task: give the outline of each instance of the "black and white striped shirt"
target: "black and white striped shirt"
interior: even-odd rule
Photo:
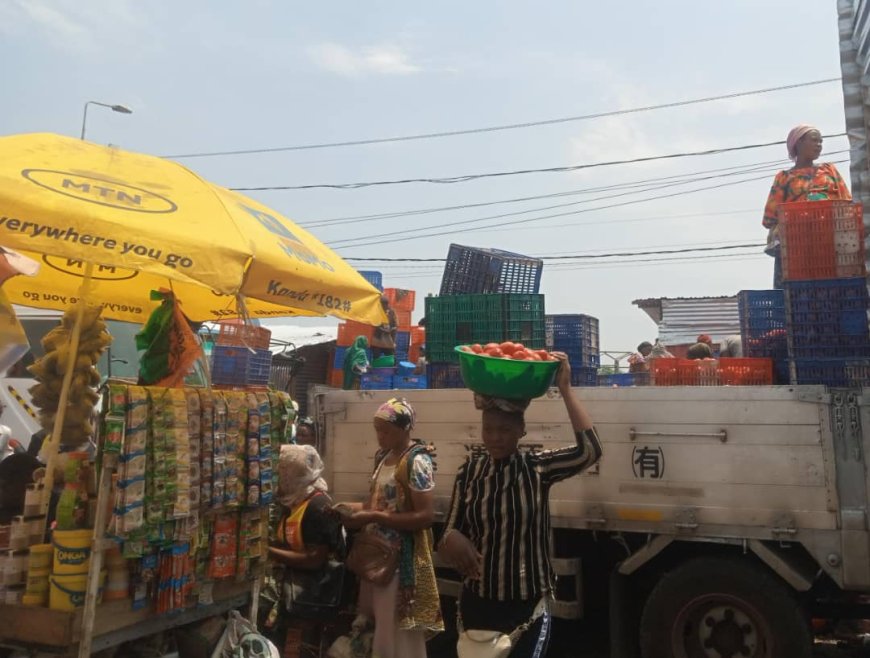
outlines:
[[[595,429],[577,433],[577,445],[553,450],[534,452],[518,452],[508,459],[495,461],[486,453],[471,456],[457,473],[445,533],[456,530],[467,536],[483,556],[483,568],[480,580],[465,582],[465,586],[484,598],[502,600],[534,600],[554,589],[554,577],[550,560],[550,534],[549,490],[552,485],[594,465],[601,458],[602,448]]]

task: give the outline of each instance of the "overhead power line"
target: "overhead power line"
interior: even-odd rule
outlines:
[[[738,249],[763,247],[766,243],[750,243],[748,244],[720,245],[716,246],[640,251],[627,251],[596,254],[548,255],[533,257],[548,261],[577,260],[656,255],[724,251]],[[345,256],[345,260],[363,262],[446,262],[447,258],[384,258],[362,257],[349,257]]]
[[[722,188],[760,180],[765,180],[770,177],[766,175],[711,185],[638,199],[633,199],[605,205],[534,217],[502,221],[497,224],[492,224],[425,233],[417,233],[396,237],[383,237],[370,242],[358,241],[353,244],[341,245],[334,248],[341,249],[346,249],[400,242],[478,231],[489,228],[498,228],[581,214],[642,203],[650,201],[672,198],[709,190]],[[393,232],[392,236],[399,235]]]
[[[519,129],[573,122],[673,108],[795,89],[841,81],[838,77],[817,80],[693,99],[684,100],[652,105],[587,114],[517,123],[467,129],[368,139],[273,147],[178,154],[168,155],[162,157],[178,159],[258,154],[347,147],[441,138]]]
[[[276,191],[318,189],[356,189],[377,186],[400,185],[415,183],[450,184],[467,182],[482,179],[544,173],[562,173],[595,168],[690,157],[713,155],[730,152],[737,152],[786,144],[784,139],[769,142],[704,150],[700,151],[675,153],[620,160],[556,167],[523,169],[435,178],[413,178],[347,183],[244,187],[235,187],[229,188],[235,191],[249,192],[254,191]],[[836,133],[822,136],[826,138],[842,137],[847,133]]]

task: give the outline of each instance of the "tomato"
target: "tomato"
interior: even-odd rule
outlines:
[[[502,350],[497,346],[494,347],[486,350],[483,352],[488,356],[500,358],[504,356]]]
[[[460,351],[466,352],[469,353],[474,353],[472,348],[466,345],[462,345],[464,346],[460,346]]]
[[[543,360],[540,355],[533,351],[529,351],[528,356],[529,360],[537,361],[541,361]]]
[[[524,350],[526,349],[524,345],[521,343],[514,343],[514,347],[515,351],[518,350]]]
[[[500,345],[497,343],[490,342],[483,346],[483,351],[486,352],[492,349],[500,349]]]
[[[528,353],[524,351],[515,351],[510,357],[511,359],[518,360],[526,360],[528,356]]]
[[[507,341],[500,344],[500,348],[504,354],[508,355],[512,355],[516,350],[516,346],[511,341]]]
[[[477,354],[481,354],[483,352],[483,348],[480,344],[476,343],[470,346],[473,352]]]
[[[549,353],[545,350],[535,350],[535,352],[542,361],[547,361],[551,360],[551,357]]]

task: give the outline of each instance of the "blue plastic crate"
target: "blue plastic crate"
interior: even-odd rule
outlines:
[[[466,388],[461,375],[460,365],[452,363],[429,363],[427,366],[427,375],[428,387],[433,389],[452,388]]]
[[[784,283],[786,305],[788,353],[791,359],[860,358],[870,357],[870,333],[867,321],[868,296],[864,278],[802,281]]]
[[[790,362],[791,384],[821,384],[833,387],[847,387],[854,388],[870,386],[870,359],[853,359],[839,358],[837,359],[794,359]]]
[[[370,373],[363,373],[360,378],[360,386],[361,390],[389,390],[393,388],[394,378],[392,374]]]
[[[596,368],[600,366],[599,342],[599,320],[591,316],[580,314],[558,314],[545,316],[545,343],[548,350],[565,352],[568,356],[572,369],[579,368]]]
[[[382,273],[378,271],[359,271],[359,273],[363,278],[380,291],[383,292],[383,280]]]
[[[271,371],[272,353],[267,349],[255,350],[253,353],[246,347],[216,345],[212,351],[212,361],[211,370],[212,382],[217,385],[242,386],[268,386]]]
[[[790,384],[791,380],[789,361],[787,358],[774,359],[774,385],[786,385]]]
[[[616,373],[598,376],[598,385],[603,387],[616,386],[623,387],[649,385],[649,373],[643,372],[639,373]]]
[[[738,306],[741,330],[743,356],[752,357],[784,359],[787,355],[785,297],[783,290],[746,290],[738,292]]]
[[[397,352],[401,351],[407,354],[410,346],[410,332],[406,331],[398,331],[396,335],[396,350]]]
[[[451,244],[446,262],[439,295],[453,295],[479,293],[514,293],[535,294],[539,292],[543,261],[519,254],[493,249],[484,249]]]
[[[427,389],[427,377],[424,375],[396,375],[393,379],[393,386],[397,389]]]
[[[333,368],[339,369],[343,368],[344,358],[346,353],[349,348],[340,346],[335,348],[335,355],[333,363]],[[371,349],[366,349],[366,356],[369,363],[371,363],[372,359],[372,353]]]
[[[571,382],[572,386],[581,386],[585,387],[598,386],[598,368],[594,367],[582,368],[572,368],[571,373]]]

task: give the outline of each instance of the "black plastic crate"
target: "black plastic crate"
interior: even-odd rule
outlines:
[[[427,366],[427,376],[426,376],[428,388],[433,389],[456,388],[465,388],[465,386],[458,363],[429,363]]]
[[[493,249],[487,249],[451,244],[449,250],[441,285],[440,295],[452,295],[482,293],[518,293],[535,294],[539,292],[543,261],[516,253]]]
[[[856,388],[870,386],[870,359],[838,358],[836,359],[794,359],[790,361],[790,367],[791,383],[807,385],[814,384],[821,384],[832,387],[843,387]]]
[[[427,358],[432,362],[443,363],[458,363],[458,356],[454,349],[456,345],[508,341],[517,342],[534,349],[545,349],[545,337],[544,324],[545,312],[544,295],[506,294],[483,294],[479,295],[453,295],[425,298]]]
[[[594,386],[598,386],[598,367],[582,367],[576,368],[572,367],[571,372],[571,382],[572,386],[589,387]]]

